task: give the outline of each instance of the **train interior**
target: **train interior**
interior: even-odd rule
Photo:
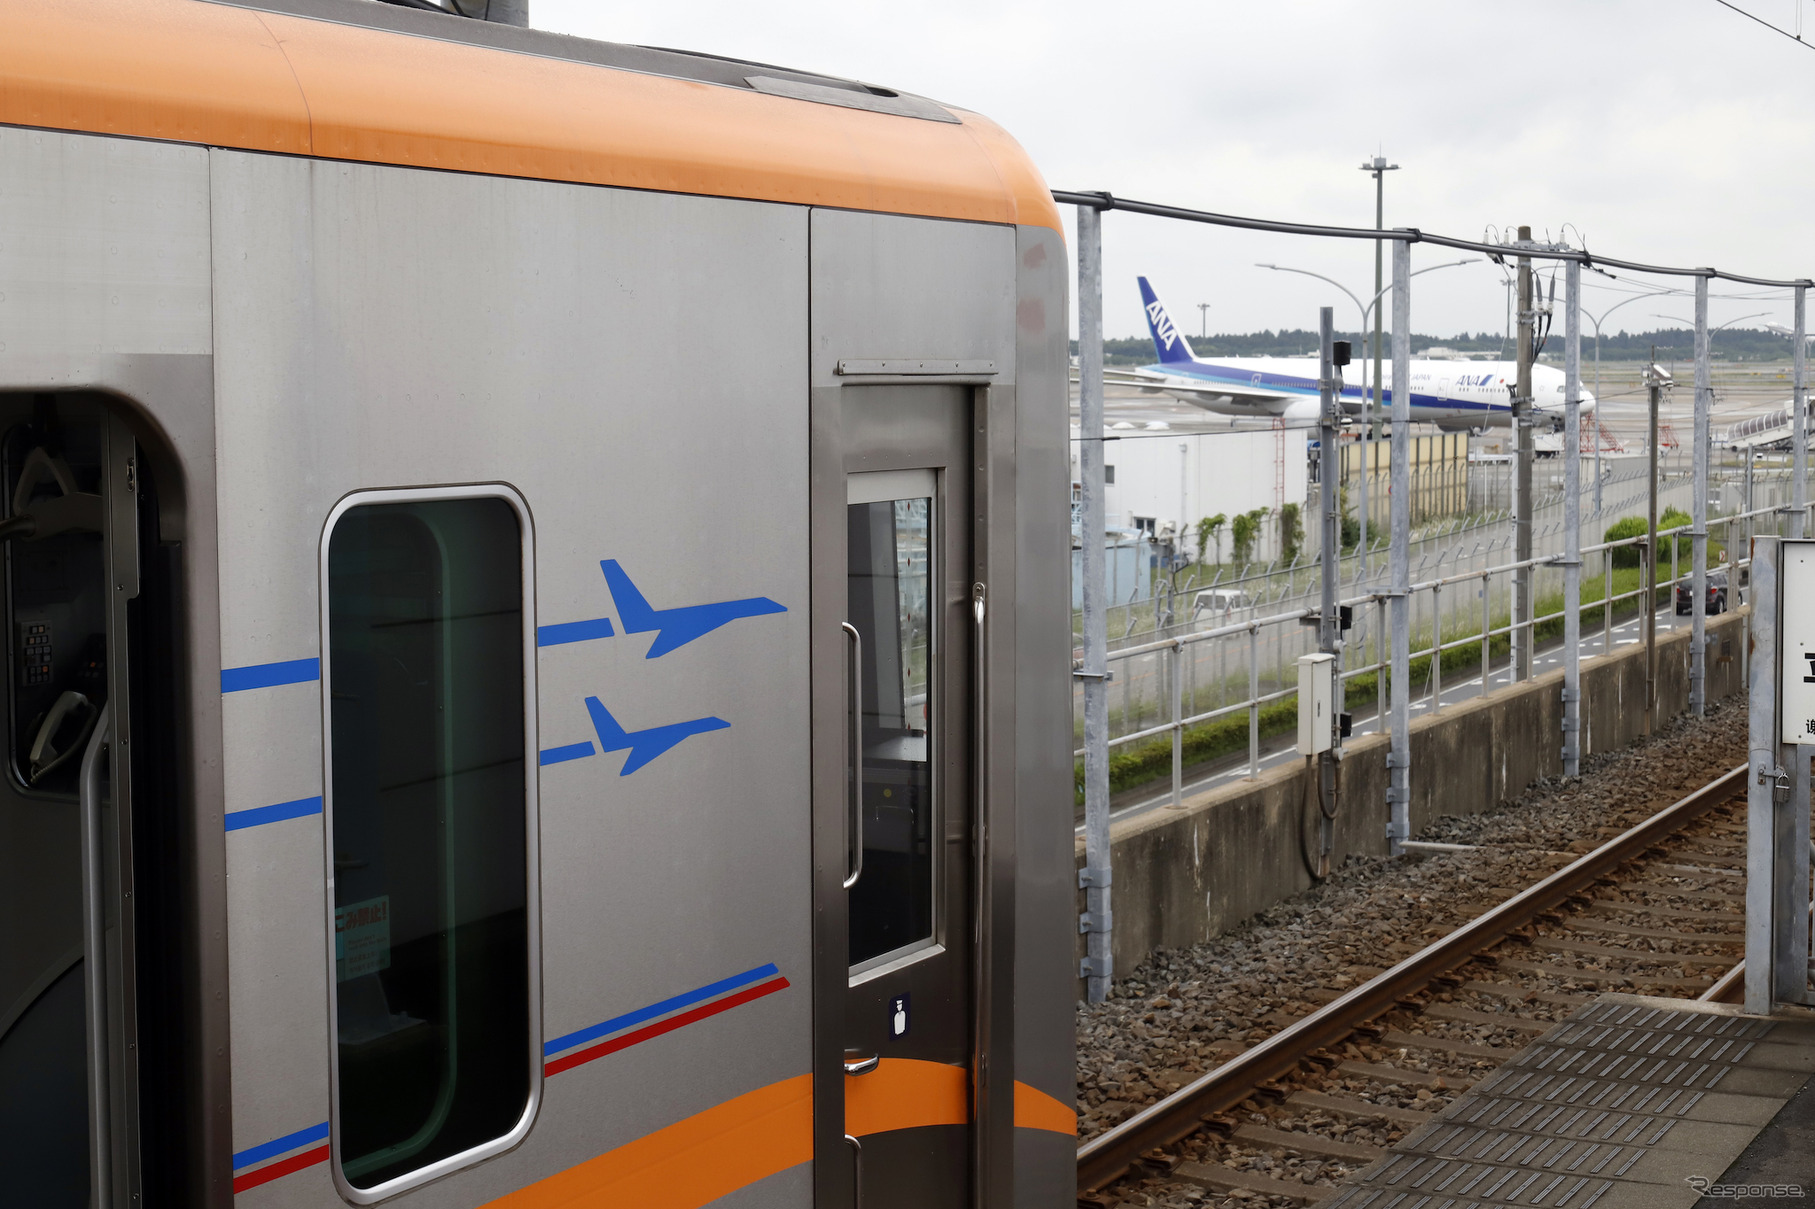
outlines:
[[[180,1029],[170,1013],[180,975],[170,947],[177,913],[175,812],[168,809],[174,711],[167,698],[175,644],[169,593],[177,545],[158,540],[156,488],[120,408],[98,395],[33,393],[0,396],[0,459],[6,519],[0,521],[6,644],[4,773],[0,777],[0,908],[12,922],[11,942],[0,948],[0,1187],[32,1206],[87,1206],[92,1163],[146,1148],[148,1181],[156,1181],[157,1155],[181,1151],[149,1135],[174,1125],[168,1113],[127,1111],[143,1098],[168,1102]],[[103,747],[124,752],[129,721],[146,754],[132,765],[104,757]],[[106,956],[92,967],[88,954],[98,946]]]

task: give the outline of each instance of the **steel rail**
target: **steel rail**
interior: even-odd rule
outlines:
[[[1121,1177],[1150,1149],[1172,1145],[1198,1130],[1203,1117],[1235,1107],[1266,1082],[1292,1072],[1311,1053],[1344,1040],[1359,1026],[1393,1008],[1399,1000],[1423,988],[1439,975],[1463,965],[1505,937],[1716,806],[1745,791],[1747,766],[1742,765],[1723,775],[1309,1015],[1079,1148],[1078,1155],[1078,1191],[1093,1191]]]
[[[1697,999],[1703,1002],[1733,1003],[1743,1001],[1743,986],[1745,967],[1745,962],[1742,960],[1723,975]]]

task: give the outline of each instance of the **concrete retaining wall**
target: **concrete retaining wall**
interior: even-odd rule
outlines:
[[[1311,884],[1299,844],[1316,852],[1316,785],[1299,761],[1155,811],[1112,827],[1114,970],[1126,975],[1157,948],[1200,944]],[[1411,721],[1411,820],[1414,834],[1441,816],[1477,814],[1519,794],[1534,780],[1561,774],[1562,670]],[[1630,744],[1644,735],[1644,648],[1634,645],[1582,663],[1584,755]],[[1387,737],[1369,734],[1346,746],[1333,860],[1351,853],[1386,855]],[[1708,699],[1743,691],[1741,654],[1749,608],[1709,620]],[[1658,636],[1658,714],[1666,719],[1687,709],[1690,633],[1687,626]],[[1084,865],[1082,836],[1075,841],[1077,865]]]

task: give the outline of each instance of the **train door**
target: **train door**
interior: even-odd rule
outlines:
[[[842,749],[843,877],[822,896],[822,919],[844,917],[845,940],[836,992],[819,1000],[842,1052],[844,1141],[851,1160],[851,1202],[865,1209],[943,1209],[972,1204],[978,869],[974,825],[975,658],[981,605],[973,555],[976,519],[971,466],[972,390],[961,386],[877,385],[838,390],[843,474],[836,496],[821,491],[816,528],[829,558],[816,557],[817,574],[831,581],[817,597],[840,610],[820,626],[838,633],[843,684],[816,677],[822,688],[818,741]]]
[[[4,740],[0,749],[0,910],[7,920],[7,942],[0,946],[0,1183],[9,1202],[51,1209],[143,1205],[141,1145],[140,1113],[142,1056],[166,1053],[167,1020],[138,1011],[145,960],[149,1004],[169,1001],[162,983],[176,977],[154,935],[138,930],[171,890],[158,878],[159,838],[134,844],[134,784],[158,818],[168,820],[144,774],[158,756],[128,766],[129,736],[156,738],[169,717],[136,727],[134,715],[148,704],[132,683],[128,659],[140,642],[168,650],[170,633],[148,634],[140,597],[140,502],[150,494],[134,439],[121,419],[93,396],[0,396],[0,546],[5,618]],[[180,1130],[179,1122],[160,1117],[147,1128]],[[137,910],[136,890],[153,902],[149,914]],[[153,1057],[150,1085],[160,1083]]]

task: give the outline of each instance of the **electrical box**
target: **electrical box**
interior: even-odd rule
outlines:
[[[1331,749],[1333,732],[1332,717],[1335,657],[1328,652],[1302,656],[1298,661],[1298,722],[1297,749],[1301,755],[1309,756]]]
[[[1780,741],[1786,744],[1815,744],[1815,615],[1815,540],[1783,540],[1780,544],[1778,634]]]

